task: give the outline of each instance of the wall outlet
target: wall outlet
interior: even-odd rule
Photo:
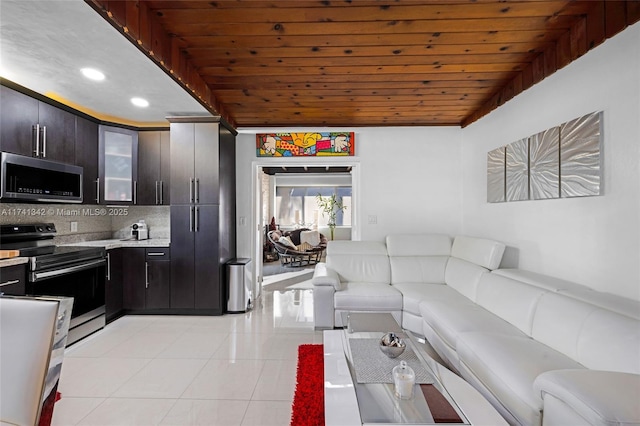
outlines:
[[[246,226],[246,217],[240,216],[239,219],[239,225],[242,226]]]
[[[369,215],[368,218],[368,224],[373,225],[377,224],[377,215]]]
[[[71,222],[70,223],[71,228],[70,231],[73,232],[78,232],[78,222],[73,221]]]

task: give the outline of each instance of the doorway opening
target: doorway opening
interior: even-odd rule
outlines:
[[[271,287],[275,278],[270,278],[274,273],[280,275],[275,281],[283,280],[285,284],[309,278],[314,269],[310,267],[305,271],[300,268],[283,268],[269,243],[267,236],[270,226],[284,233],[302,229],[316,231],[329,239],[331,233],[328,224],[328,218],[322,212],[317,203],[317,196],[327,197],[333,194],[347,206],[344,211],[336,215],[336,226],[333,233],[334,239],[357,239],[359,235],[357,216],[358,204],[359,164],[355,162],[315,163],[300,163],[264,161],[254,163],[254,177],[253,218],[255,234],[253,240],[254,274],[256,284],[254,294],[259,295],[265,282]]]

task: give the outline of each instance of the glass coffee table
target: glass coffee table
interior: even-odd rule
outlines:
[[[467,425],[476,424],[507,424],[492,406],[473,388],[463,380],[430,357],[417,337],[408,331],[402,330],[391,313],[343,313],[343,323],[347,326],[342,330],[328,330],[324,332],[325,425],[379,425],[383,424],[418,425],[445,424]],[[407,400],[401,400],[395,396],[390,370],[404,359],[414,370],[416,374],[413,397]],[[377,342],[388,332],[396,332],[406,343],[406,348],[401,356],[392,359],[383,354],[377,346]]]

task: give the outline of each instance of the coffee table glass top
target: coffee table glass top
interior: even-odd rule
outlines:
[[[343,339],[343,346],[354,385],[361,418],[363,424],[389,424],[428,425],[445,422],[451,424],[469,424],[462,412],[441,384],[429,365],[428,360],[434,361],[421,348],[421,344],[413,334],[402,329],[391,313],[351,313],[342,313],[344,326]],[[392,368],[405,358],[411,358],[416,370],[422,369],[421,375],[416,371],[417,382],[426,383],[414,385],[413,397],[405,401],[394,396],[394,383],[371,383],[369,379],[363,380],[362,370],[363,365],[371,374],[371,370]],[[405,341],[407,348],[403,354],[394,359],[389,359],[380,351],[375,351],[371,345],[365,345],[364,341],[352,343],[353,339],[365,339],[369,342],[373,339],[379,339],[388,332],[395,332]],[[386,381],[391,375],[381,372],[379,381]],[[363,351],[362,346],[367,346],[370,348]],[[379,380],[374,377],[374,382]]]

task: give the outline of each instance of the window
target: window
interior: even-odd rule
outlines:
[[[276,188],[276,223],[282,227],[301,226],[307,227],[320,226],[327,226],[328,217],[323,216],[318,206],[316,200],[316,195],[328,196],[335,194],[339,199],[341,198],[346,208],[343,212],[338,212],[335,223],[339,226],[351,226],[352,196],[352,188],[348,186],[322,187],[284,186],[280,186]]]

